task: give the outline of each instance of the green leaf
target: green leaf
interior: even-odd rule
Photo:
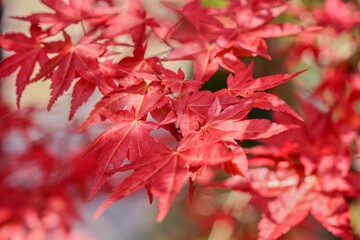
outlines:
[[[226,0],[202,0],[201,2],[202,6],[207,7],[211,7],[220,8],[224,7],[230,3]]]

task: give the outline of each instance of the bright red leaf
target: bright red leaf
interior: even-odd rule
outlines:
[[[87,150],[84,157],[90,159],[95,159],[98,163],[96,178],[91,191],[89,198],[93,198],[95,194],[104,183],[105,183],[109,176],[106,172],[112,168],[117,168],[121,166],[127,157],[131,161],[136,161],[141,158],[147,153],[152,151],[152,145],[156,142],[150,134],[150,132],[159,127],[154,123],[136,118],[133,107],[130,112],[123,110],[109,116],[116,123],[110,128],[97,137]]]
[[[114,202],[129,195],[143,187],[148,187],[149,194],[159,199],[159,210],[157,220],[161,221],[166,215],[176,194],[179,192],[185,181],[189,177],[191,172],[196,170],[203,166],[215,166],[233,160],[234,156],[229,148],[220,142],[215,138],[210,138],[205,135],[197,133],[193,133],[188,135],[182,140],[176,149],[172,149],[164,145],[159,146],[155,144],[157,147],[155,151],[148,151],[148,153],[143,159],[139,159],[119,168],[107,172],[112,173],[122,171],[134,170],[134,172],[115,188],[113,193],[109,198],[98,210],[94,216],[98,216],[103,210]]]
[[[15,53],[1,62],[0,67],[0,79],[4,78],[8,76],[14,72],[20,67],[20,70],[17,75],[16,82],[17,105],[20,106],[20,100],[22,93],[27,85],[30,83],[30,79],[33,73],[35,66],[37,62],[43,65],[48,59],[46,52],[43,45],[43,40],[47,35],[36,25],[32,25],[30,29],[31,38],[25,35],[20,33],[11,33],[0,35],[0,47],[8,51],[15,51]]]

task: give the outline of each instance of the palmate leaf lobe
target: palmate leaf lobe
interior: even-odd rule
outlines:
[[[8,51],[15,51],[15,53],[1,62],[0,65],[0,79],[4,78],[8,76],[20,68],[16,78],[16,87],[17,103],[18,109],[20,106],[20,100],[23,92],[26,86],[30,83],[30,79],[34,71],[37,62],[42,66],[48,59],[47,55],[42,43],[46,35],[37,25],[31,25],[30,30],[31,37],[28,37],[21,33],[8,33],[0,36],[0,47]]]
[[[158,127],[156,123],[137,119],[134,112],[134,108],[130,112],[123,110],[116,113],[108,117],[116,123],[96,138],[86,151],[84,158],[95,159],[98,163],[97,171],[95,179],[89,198],[92,199],[95,194],[108,178],[109,176],[106,172],[110,167],[117,168],[121,166],[127,157],[131,161],[135,161],[142,158],[147,153],[152,151],[152,145],[155,141],[150,134],[150,132]]]
[[[148,194],[159,199],[159,210],[157,220],[160,221],[165,217],[170,208],[172,202],[175,196],[180,190],[193,169],[198,169],[204,166],[217,166],[233,160],[235,156],[233,152],[216,138],[207,135],[202,133],[196,132],[188,135],[181,141],[178,147],[174,149],[162,144],[154,143],[155,148],[146,152],[144,157],[134,161],[124,166],[108,171],[110,174],[123,171],[134,170],[134,172],[129,176],[113,190],[113,194],[109,198],[95,213],[95,217],[98,217],[106,207],[110,206],[113,202],[121,199],[129,195],[143,187],[147,188]]]
[[[63,32],[65,42],[54,42],[49,49],[50,54],[53,49],[62,49],[52,58],[47,60],[41,67],[40,71],[31,81],[37,81],[50,78],[51,82],[51,97],[47,108],[50,110],[55,102],[63,93],[69,89],[73,81],[79,77],[81,78],[81,83],[78,84],[74,90],[73,97],[70,115],[70,120],[79,106],[89,98],[93,91],[93,86],[95,85],[101,87],[112,88],[106,80],[106,78],[101,71],[97,60],[105,51],[105,47],[94,42],[91,37],[83,37],[75,46],[71,41],[70,36],[65,32]],[[90,82],[84,90],[84,81]],[[76,96],[77,93],[82,93],[86,89],[86,94]]]

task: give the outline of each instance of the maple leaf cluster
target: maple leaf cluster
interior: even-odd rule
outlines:
[[[12,18],[30,23],[30,35],[19,33],[7,33],[0,35],[0,46],[5,50],[15,52],[0,63],[0,77],[4,78],[16,72],[17,107],[27,85],[37,81],[51,81],[51,94],[48,105],[49,111],[61,95],[71,91],[70,120],[97,89],[103,95],[79,129],[83,131],[92,124],[106,120],[113,124],[92,142],[81,159],[87,162],[96,162],[94,182],[88,198],[93,198],[102,186],[114,175],[130,172],[114,189],[112,193],[94,215],[99,216],[103,210],[114,202],[145,188],[150,200],[157,199],[159,208],[157,220],[162,221],[167,214],[175,197],[188,181],[190,186],[189,195],[193,199],[196,184],[214,185],[213,178],[205,179],[211,173],[225,174],[228,179],[215,185],[249,193],[252,197],[250,204],[263,212],[259,225],[259,239],[276,239],[300,223],[310,214],[332,233],[344,239],[352,239],[347,201],[358,196],[360,190],[356,183],[359,179],[359,169],[352,170],[353,159],[359,151],[359,118],[356,104],[359,99],[358,49],[353,57],[341,57],[320,41],[332,36],[349,34],[351,46],[358,46],[358,38],[352,35],[359,23],[359,12],[353,4],[339,1],[325,1],[325,8],[307,7],[284,1],[245,1],[229,0],[220,8],[199,0],[180,2],[161,2],[169,17],[152,14],[140,0],[124,1],[118,6],[111,1],[76,0],[60,1],[40,0],[50,11]],[[269,90],[305,72],[292,70],[307,52],[313,53],[315,63],[321,70],[321,84],[304,93],[310,98],[298,97],[303,118],[280,98]],[[257,69],[252,57],[272,58],[266,39],[298,35],[289,48],[278,50],[290,55],[285,63],[290,73],[253,77],[253,71]],[[192,60],[192,77],[186,77],[183,69],[170,70],[167,64],[182,60]],[[275,23],[275,19],[284,13],[313,24],[305,27],[290,23]],[[226,72],[226,87],[212,91],[206,90],[206,82],[217,81],[220,85],[224,79],[215,79],[214,74],[220,71]],[[250,118],[249,114],[256,108],[271,112],[271,118]],[[333,17],[331,13],[334,9],[354,18]],[[163,45],[166,50],[149,54],[155,45]],[[251,148],[244,148],[244,141],[255,141],[257,145]],[[69,33],[69,26],[79,29],[80,37]],[[214,215],[223,219],[229,219],[226,213],[221,212]],[[322,60],[330,54],[330,63]]]
[[[259,227],[259,239],[276,239],[300,223],[310,221],[307,217],[310,214],[330,232],[341,239],[354,239],[350,224],[350,215],[349,204],[359,197],[360,191],[357,183],[360,179],[360,171],[357,161],[359,154],[359,109],[357,105],[359,98],[359,89],[357,85],[359,81],[359,39],[356,35],[356,30],[360,23],[358,18],[359,12],[353,3],[344,3],[340,1],[325,1],[323,8],[313,7],[305,10],[303,6],[293,6],[293,11],[301,14],[302,20],[316,22],[324,27],[320,32],[301,35],[290,45],[284,50],[290,53],[289,48],[293,50],[285,63],[290,69],[309,60],[321,74],[317,85],[301,82],[299,89],[303,94],[297,94],[297,98],[304,122],[289,118],[281,113],[274,113],[272,118],[280,123],[290,123],[297,124],[299,128],[284,132],[265,140],[260,140],[262,144],[245,150],[249,154],[250,178],[250,183],[241,178],[233,177],[221,183],[221,186],[251,193],[257,197],[252,200],[263,212]],[[331,39],[345,37],[343,44],[351,49],[346,55],[336,47]],[[336,10],[341,14],[355,16],[348,21],[342,18],[330,17],[330,12]],[[311,53],[311,60],[307,59]]]

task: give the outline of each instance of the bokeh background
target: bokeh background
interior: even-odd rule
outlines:
[[[96,209],[105,199],[105,195],[99,194],[93,201],[79,205],[83,221],[77,221],[74,227],[76,239],[127,240],[154,239],[158,240],[177,239],[202,239],[217,240],[236,239],[233,235],[234,230],[225,223],[219,222],[212,227],[210,232],[197,227],[195,213],[184,213],[184,209],[195,210],[197,202],[190,206],[187,202],[186,188],[178,197],[169,215],[164,222],[159,224],[155,223],[156,213],[156,205],[149,205],[145,190],[114,204],[95,222],[92,217]],[[68,108],[70,101],[70,95],[66,94],[57,101],[50,113],[45,111],[50,91],[50,84],[46,82],[38,82],[26,88],[22,98],[22,108],[35,107],[41,110],[36,113],[36,121],[47,128],[49,134],[56,134],[69,128],[68,115]],[[24,16],[47,9],[36,0],[3,0],[2,32],[27,32],[29,27],[27,23],[8,18],[12,16]],[[321,79],[320,69],[316,67],[310,54],[304,53],[301,63],[291,67],[292,71],[308,68],[309,70],[297,79],[274,89],[290,105],[296,108],[296,102],[293,96],[288,93],[298,87],[302,88],[316,86]],[[277,53],[284,51],[283,46],[291,42],[294,38],[288,38],[268,41],[270,53],[273,58],[272,62],[259,58],[255,58],[256,67],[254,76],[261,76],[273,74],[290,70],[284,68],[284,63],[289,56]],[[240,209],[248,203],[250,197],[246,194],[231,192],[224,192],[219,189],[217,202],[224,208],[235,205]],[[359,46],[348,44],[349,35],[345,34],[336,39],[327,39],[336,49],[338,54],[345,59],[350,57],[359,51]],[[1,97],[15,110],[16,103],[14,75],[0,82]],[[243,213],[243,221],[239,227],[247,227],[255,231],[260,214],[253,209],[249,208]],[[95,103],[101,98],[99,93],[93,95],[88,103],[80,109],[72,123],[80,123],[85,119]],[[224,71],[220,71],[203,88],[214,91],[223,87],[227,75]],[[360,236],[360,203],[354,202],[351,208],[354,232]],[[155,14],[161,14],[165,17],[172,17],[167,11],[162,8],[158,1],[146,0],[143,5]],[[191,77],[191,62],[169,63],[168,67],[174,69],[181,68]],[[317,223],[312,221],[321,239],[336,239]],[[6,141],[8,146],[17,146],[19,140],[15,137]],[[305,5],[321,4],[322,1],[298,1]],[[92,138],[103,129],[99,126],[99,129],[94,129],[89,133]],[[162,51],[163,45],[154,42],[154,51]],[[265,117],[267,112],[255,111],[251,115]],[[207,0],[208,4],[221,4],[221,1]],[[73,28],[72,32],[76,37],[79,29]],[[285,16],[278,21],[291,21]],[[206,195],[201,200],[208,201]],[[299,235],[296,231],[290,234]],[[8,53],[3,52],[3,56],[7,56]],[[190,216],[194,221],[188,221]]]

